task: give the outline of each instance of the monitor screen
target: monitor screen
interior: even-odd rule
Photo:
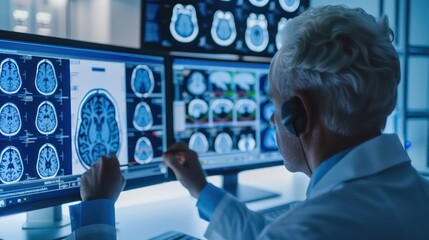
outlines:
[[[273,56],[277,49],[281,47],[281,43],[277,34],[286,25],[288,21],[301,13],[309,7],[309,0],[282,0],[274,1],[264,0],[234,1],[224,0],[220,1],[206,0],[200,1],[146,0],[143,6],[143,17],[142,46],[149,46],[160,49],[168,49],[174,51],[222,53],[257,56]]]
[[[229,169],[245,169],[267,165],[273,165],[280,164],[282,159],[276,144],[275,128],[269,124],[269,120],[274,111],[274,107],[267,98],[269,64],[185,59],[173,59],[174,109],[174,137],[176,141],[183,141],[188,143],[189,147],[199,154],[202,167],[209,172],[217,172]]]
[[[166,147],[166,133],[164,63],[163,58],[122,52],[102,50],[94,50],[45,44],[38,44],[20,41],[0,40],[0,212],[19,211],[19,207],[31,209],[32,203],[38,204],[52,200],[61,203],[62,197],[69,196],[79,197],[80,175],[84,172],[103,155],[116,154],[123,168],[124,177],[131,183],[153,178],[162,181],[165,177],[165,169],[161,163],[161,156]]]

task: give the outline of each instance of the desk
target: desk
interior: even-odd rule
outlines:
[[[179,182],[171,182],[128,191],[122,193],[115,205],[116,209],[117,233],[118,240],[141,239],[146,239],[160,234],[169,230],[174,230],[183,232],[196,237],[203,238],[204,232],[208,225],[206,221],[200,219],[197,210],[195,206],[196,202],[180,184]],[[256,211],[283,204],[287,202],[305,199],[305,194],[309,179],[304,174],[292,174],[288,172],[282,166],[269,168],[247,171],[240,174],[239,179],[240,183],[249,185],[281,193],[281,197],[264,200],[247,204],[249,208]],[[0,218],[0,238],[7,239],[28,239],[27,233],[20,229],[25,220],[26,215],[23,213]],[[208,177],[209,181],[218,186],[222,183],[219,176]],[[68,216],[68,203],[63,206],[63,214]]]

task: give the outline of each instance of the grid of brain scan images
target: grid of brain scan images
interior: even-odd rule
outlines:
[[[274,110],[273,106],[268,100],[265,88],[268,84],[268,64],[261,64],[239,63],[208,61],[185,59],[175,59],[173,66],[173,70],[175,89],[175,103],[182,103],[182,108],[175,108],[175,116],[179,123],[182,116],[184,124],[176,124],[174,129],[176,141],[186,141],[190,148],[200,154],[204,167],[219,164],[225,164],[226,158],[219,158],[219,154],[232,157],[227,161],[231,164],[237,164],[250,160],[273,160],[273,158],[279,158],[276,144],[274,128],[270,126],[269,119]],[[237,159],[236,163],[230,160]]]
[[[215,0],[193,1],[183,0],[179,1],[147,0],[145,4],[144,45],[175,49],[175,51],[208,52],[219,52],[250,55],[257,55],[272,56],[281,46],[280,35],[278,34],[286,25],[288,21],[308,8],[309,4],[308,0]]]
[[[70,162],[65,158],[71,153],[70,124],[70,93],[69,84],[70,80],[68,60],[48,57],[0,53],[0,60],[0,184],[8,184],[26,180],[46,179],[53,178],[59,175],[66,175],[72,172]]]

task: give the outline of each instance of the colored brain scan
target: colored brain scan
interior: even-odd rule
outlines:
[[[144,102],[140,102],[136,107],[134,113],[133,120],[133,124],[136,129],[140,131],[143,131],[148,130],[152,127],[153,123],[153,119],[151,110],[148,104]]]
[[[40,94],[47,95],[52,95],[55,91],[58,85],[54,67],[51,61],[44,59],[39,62],[37,66],[37,69],[35,81],[35,86],[37,90]]]
[[[207,138],[203,133],[197,132],[190,137],[189,144],[189,148],[198,153],[204,153],[208,152],[209,148],[209,144]]]
[[[234,80],[235,84],[243,90],[245,91],[249,91],[253,89],[251,87],[255,85],[256,80],[254,75],[250,73],[237,73],[236,75],[235,73]]]
[[[148,66],[144,65],[137,65],[139,66],[135,67],[132,73],[131,82],[131,87],[133,91],[137,97],[142,97],[146,98],[150,96],[152,93],[155,85],[153,73],[151,69]]]
[[[209,75],[209,79],[210,83],[214,85],[217,89],[219,89],[223,91],[228,91],[229,89],[228,85],[229,86],[231,84],[232,80],[231,74],[227,72],[219,71],[215,71],[217,72],[214,72]]]
[[[282,40],[282,32],[286,25],[288,21],[289,20],[283,17],[279,22],[278,25],[277,32],[275,40],[276,40],[276,45],[277,49],[280,49],[282,46],[283,45]]]
[[[228,46],[232,44],[235,40],[237,35],[235,24],[234,17],[231,12],[228,11],[224,12],[220,10],[219,10],[215,12],[211,29],[211,36],[215,43],[221,46]]]
[[[211,104],[210,109],[212,112],[214,121],[215,120],[229,120],[231,114],[234,107],[234,105],[232,101],[228,99],[215,99]]]
[[[182,4],[176,4],[173,8],[173,10],[170,24],[169,26],[170,32],[174,39],[180,42],[184,43],[188,43],[192,41],[197,37],[199,30],[197,17],[196,10],[194,6],[190,5],[183,6]]]
[[[204,76],[201,72],[197,71],[195,72],[193,72],[190,76],[187,83],[187,90],[191,93],[195,95],[200,95],[204,93],[206,91],[207,87],[206,80]]]
[[[280,5],[282,8],[284,10],[288,12],[293,12],[297,10],[300,5],[300,0],[279,0]]]
[[[238,142],[238,147],[240,151],[244,152],[248,152],[254,150],[256,146],[256,141],[252,134],[242,134]]]
[[[60,166],[60,164],[58,154],[56,148],[51,144],[44,144],[39,150],[36,168],[37,170],[38,175],[43,179],[52,178],[56,176],[59,170]]]
[[[188,114],[195,119],[199,119],[205,115],[208,111],[208,106],[206,102],[200,99],[194,99],[189,103],[188,108]]]
[[[250,99],[241,99],[236,102],[235,107],[236,115],[238,120],[247,120],[254,119],[256,115],[257,105],[255,101]]]
[[[257,52],[261,52],[265,50],[268,45],[269,41],[268,28],[268,23],[265,15],[261,14],[257,15],[258,14],[251,13],[247,19],[247,27],[245,33],[245,40],[246,44],[251,51]]]
[[[13,136],[17,134],[20,131],[22,124],[20,113],[18,108],[15,104],[11,103],[5,103],[0,109],[0,133],[5,136]]]
[[[268,0],[249,0],[251,4],[257,7],[263,7],[270,1]]]
[[[44,101],[39,105],[36,116],[36,122],[35,120],[36,127],[40,133],[47,135],[52,134],[56,129],[58,125],[58,121],[56,111],[54,106],[51,102],[47,101]]]
[[[232,151],[233,146],[233,142],[231,137],[228,133],[222,132],[216,136],[214,147],[215,151],[218,153],[228,153]]]
[[[0,179],[2,183],[7,184],[18,182],[21,178],[23,174],[24,171],[23,166],[23,162],[20,154],[17,148],[13,146],[8,146],[1,151],[0,158],[1,162],[0,163]]]
[[[75,145],[78,158],[84,167],[88,168],[97,161],[100,156],[111,154],[117,154],[120,147],[120,138],[119,119],[117,113],[117,108],[113,99],[109,93],[103,89],[94,89],[85,96],[81,103],[78,111],[77,132],[75,138]]]
[[[152,145],[149,139],[145,137],[142,137],[138,139],[138,140],[135,147],[134,157],[135,161],[141,164],[145,164],[151,162],[153,158],[154,153]]]
[[[275,129],[273,128],[269,128],[265,130],[262,135],[263,135],[263,145],[266,147],[264,148],[273,149],[271,150],[277,149],[277,145]]]
[[[269,103],[268,103],[263,106],[263,116],[266,121],[269,122],[271,117],[274,113],[275,112],[275,108],[273,104]]]
[[[0,67],[0,90],[7,94],[13,94],[18,92],[22,85],[22,81],[17,62],[13,59],[11,58],[6,58],[1,62]]]

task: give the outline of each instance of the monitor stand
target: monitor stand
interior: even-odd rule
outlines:
[[[61,205],[57,205],[59,206],[55,206],[43,209],[27,212],[27,216],[26,221],[22,227],[25,232],[27,239],[61,239],[67,237],[71,232],[70,226],[70,221],[67,217],[63,218]]]
[[[246,203],[261,200],[280,196],[280,193],[272,192],[254,187],[238,184],[238,173],[232,173],[228,174],[223,174],[223,189],[227,191],[233,195],[239,200]]]

